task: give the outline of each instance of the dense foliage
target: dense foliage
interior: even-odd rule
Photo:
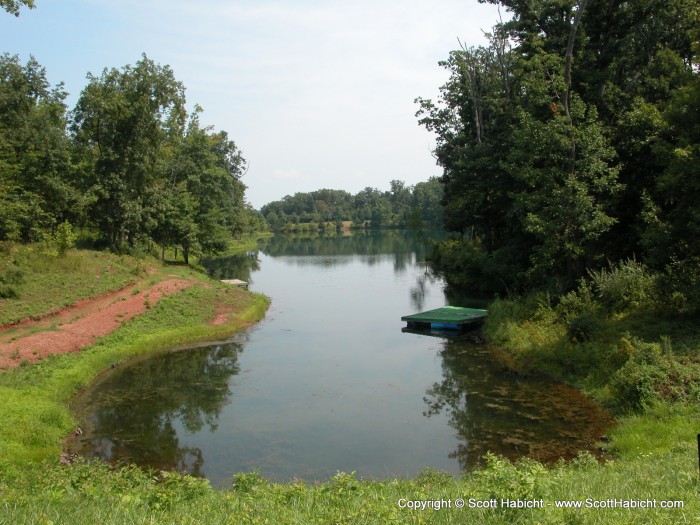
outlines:
[[[23,65],[17,56],[0,55],[0,241],[40,241],[54,238],[59,244],[72,237],[72,227],[82,226],[97,232],[102,244],[124,252],[139,248],[180,247],[186,261],[191,252],[213,253],[224,249],[232,236],[263,227],[262,220],[244,200],[245,185],[241,181],[246,164],[235,144],[224,131],[216,132],[199,124],[200,107],[188,116],[185,109],[185,89],[168,66],[161,66],[144,56],[135,64],[119,69],[105,69],[100,76],[90,74],[74,110],[69,112],[65,102],[67,94],[60,85],[50,86],[44,69],[33,58]]]
[[[490,304],[486,332],[493,341],[510,352],[525,367],[533,367],[576,384],[619,413],[633,411],[642,412],[661,402],[687,404],[698,407],[700,402],[700,355],[697,350],[699,340],[695,317],[686,315],[686,304],[669,295],[656,281],[660,278],[636,261],[625,261],[591,273],[573,290],[555,300],[547,292],[535,292],[517,299],[499,299]]]
[[[544,286],[558,292],[569,290],[589,270],[596,270],[613,262],[635,257],[673,280],[679,293],[696,297],[700,263],[700,208],[697,170],[700,162],[700,82],[697,57],[700,40],[700,9],[696,0],[633,2],[590,0],[551,0],[540,2],[513,0],[480,0],[505,6],[513,17],[495,26],[487,46],[453,51],[443,65],[451,75],[437,102],[418,98],[420,122],[437,137],[436,157],[442,168],[446,228],[461,234],[461,240],[440,245],[436,258],[451,280],[464,286],[485,291],[517,291]]]
[[[408,227],[414,229],[443,229],[443,212],[440,204],[442,197],[442,187],[437,178],[433,178],[410,187],[400,180],[391,180],[389,192],[368,187],[353,195],[346,191],[325,189],[307,193],[298,193],[267,204],[260,211],[274,230],[295,229],[295,225],[304,224],[321,224],[329,222],[352,221],[355,226],[368,226],[373,228],[394,227]]]

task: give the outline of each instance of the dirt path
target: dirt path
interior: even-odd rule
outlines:
[[[54,314],[38,320],[28,320],[0,330],[0,370],[16,367],[24,360],[35,362],[50,355],[76,352],[86,346],[93,344],[95,340],[113,331],[122,323],[144,312],[148,307],[153,306],[163,297],[193,285],[193,281],[175,278],[165,280],[139,291],[139,285],[135,284],[122,289],[95,298],[81,301]]]

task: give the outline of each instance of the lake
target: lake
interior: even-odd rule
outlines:
[[[131,361],[105,375],[81,396],[78,406],[83,433],[71,446],[85,456],[184,472],[208,478],[216,486],[230,486],[233,473],[255,469],[271,480],[326,480],[338,471],[354,472],[361,478],[409,477],[428,467],[458,475],[478,466],[487,450],[515,459],[526,455],[545,462],[574,457],[582,449],[592,450],[597,437],[612,423],[608,414],[574,389],[540,377],[522,376],[512,371],[500,350],[477,341],[472,334],[451,336],[405,333],[401,316],[447,305],[483,307],[483,302],[446,294],[444,282],[433,275],[425,260],[430,244],[425,237],[403,232],[387,231],[324,236],[277,236],[246,255],[208,260],[204,264],[216,279],[239,278],[250,282],[250,289],[270,296],[272,303],[264,321],[224,342],[164,352]]]

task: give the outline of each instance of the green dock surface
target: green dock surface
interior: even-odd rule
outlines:
[[[402,317],[401,320],[408,322],[409,327],[419,327],[422,325],[428,325],[435,328],[457,328],[457,329],[482,322],[487,315],[487,310],[460,307],[446,306],[441,308]]]

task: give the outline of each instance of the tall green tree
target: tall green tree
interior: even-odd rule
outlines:
[[[70,142],[66,132],[67,121],[65,100],[66,94],[61,84],[51,87],[46,78],[45,69],[32,57],[23,65],[17,56],[2,54],[0,58],[0,239],[39,240],[45,232],[64,220],[76,221],[85,202],[75,185]]]
[[[420,123],[436,135],[435,156],[443,171],[445,227],[449,230],[456,231],[472,239],[476,228],[482,243],[491,251],[499,248],[505,239],[512,238],[514,225],[506,219],[501,210],[508,208],[509,194],[515,184],[509,173],[501,168],[500,163],[505,160],[509,138],[509,130],[514,118],[514,59],[507,36],[499,27],[495,29],[488,46],[453,51],[447,60],[439,64],[450,72],[450,78],[442,88],[439,102],[419,98],[420,109],[417,114]]]
[[[223,131],[214,133],[211,128],[201,128],[199,118],[202,109],[198,106],[190,117],[184,135],[173,135],[164,151],[164,177],[152,184],[146,203],[146,210],[154,216],[150,235],[164,248],[170,245],[181,247],[186,263],[192,252],[215,253],[225,249],[230,238],[246,229],[246,210],[244,196],[245,187],[240,179],[245,168],[245,161],[236,146]]]
[[[443,187],[437,177],[431,177],[428,181],[417,183],[414,187],[411,196],[410,209],[407,224],[410,228],[417,229],[444,230],[444,212],[441,204],[443,197]]]
[[[448,228],[469,236],[464,241],[488,254],[488,259],[479,258],[480,263],[502,269],[498,286],[507,288],[542,285],[553,276],[561,275],[570,282],[581,275],[594,250],[592,245],[615,221],[607,212],[611,196],[617,188],[614,155],[596,118],[595,108],[586,105],[577,94],[572,81],[579,30],[586,3],[582,0],[578,2],[542,2],[536,11],[530,10],[515,24],[496,26],[488,46],[452,52],[449,60],[442,64],[451,72],[451,78],[443,88],[439,103],[419,99],[421,123],[437,135],[436,157],[443,168],[445,221]],[[522,40],[516,48],[509,47],[512,38]]]
[[[186,117],[184,110],[184,86],[176,80],[169,66],[160,66],[145,56],[133,66],[126,66],[120,70],[106,68],[100,77],[88,74],[88,84],[81,94],[74,112],[73,129],[77,143],[82,147],[93,168],[89,182],[90,190],[95,196],[94,217],[109,244],[114,245],[128,241],[133,243],[136,237],[144,231],[144,196],[163,174],[159,172],[159,156],[166,142],[182,133]]]
[[[650,0],[631,2],[620,0],[548,0],[541,2],[522,0],[479,0],[505,6],[513,17],[503,25],[504,30],[515,40],[523,57],[530,57],[538,53],[547,53],[570,58],[570,90],[588,105],[595,106],[603,132],[615,150],[621,186],[614,209],[615,223],[601,241],[601,248],[609,258],[615,259],[644,254],[645,223],[642,219],[648,196],[654,192],[658,175],[665,170],[667,157],[657,154],[656,144],[663,139],[666,126],[663,114],[675,91],[690,82],[693,75],[692,58],[693,33],[698,25],[698,0]]]
[[[655,146],[655,152],[663,161],[664,169],[655,180],[655,185],[646,196],[643,218],[647,224],[644,240],[652,262],[658,266],[671,265],[683,274],[682,278],[696,288],[695,293],[700,300],[700,211],[700,168],[700,77],[697,73],[700,68],[700,5],[694,13],[696,24],[692,36],[694,53],[693,60],[695,72],[690,81],[673,92],[673,97],[663,112],[663,121],[665,125]]]

